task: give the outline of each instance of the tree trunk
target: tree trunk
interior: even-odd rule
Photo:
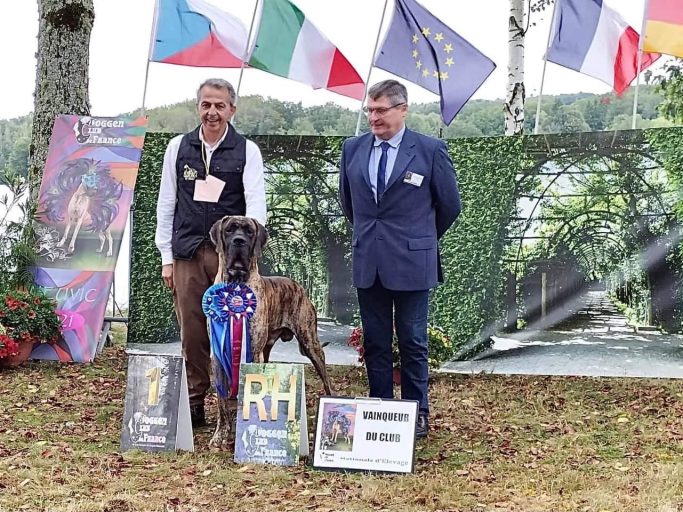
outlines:
[[[505,135],[522,135],[524,127],[524,103],[525,99],[524,76],[524,54],[526,27],[525,22],[525,0],[510,0],[509,39],[508,81],[506,102],[504,107],[505,119]]]
[[[89,51],[90,35],[95,17],[93,0],[38,0],[39,16],[39,28],[33,125],[30,152],[29,181],[32,201],[36,201],[55,117],[60,114],[88,115],[90,108],[88,94]]]

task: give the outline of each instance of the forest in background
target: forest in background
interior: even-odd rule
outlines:
[[[330,103],[305,108],[301,103],[289,102],[258,96],[244,96],[239,99],[235,124],[240,132],[249,135],[278,134],[301,135],[352,135],[355,131],[358,112]],[[542,105],[540,133],[565,133],[598,131],[630,128],[634,89],[632,87],[621,99],[612,93],[599,95],[584,93],[544,96]],[[438,102],[411,105],[407,125],[416,131],[444,138],[499,136],[504,134],[503,100],[473,100],[468,102],[452,124],[447,128],[441,121]],[[0,177],[9,171],[25,175],[27,171],[32,121],[32,114],[0,122]],[[188,100],[176,104],[149,109],[150,131],[179,133],[189,131],[198,124],[194,101]],[[659,108],[664,98],[653,84],[640,87],[638,111],[638,128],[665,127],[674,125],[660,114]],[[525,133],[533,133],[538,97],[526,99]],[[367,126],[362,121],[362,130]]]

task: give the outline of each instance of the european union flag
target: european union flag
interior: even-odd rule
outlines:
[[[374,65],[440,95],[442,117],[446,125],[450,124],[460,110],[496,67],[495,63],[414,0],[396,0],[392,21]]]

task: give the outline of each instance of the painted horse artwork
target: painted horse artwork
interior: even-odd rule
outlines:
[[[109,166],[93,159],[80,158],[66,162],[49,187],[44,202],[44,212],[47,219],[55,223],[61,223],[67,220],[63,235],[56,246],[60,248],[65,246],[71,234],[66,253],[70,255],[74,253],[77,238],[81,229],[97,233],[100,241],[98,253],[104,252],[105,241],[108,245],[106,256],[111,257],[113,253],[113,243],[110,226],[120,211],[118,203],[123,189],[122,183],[111,176]]]

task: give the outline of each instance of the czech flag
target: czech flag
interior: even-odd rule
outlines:
[[[639,73],[637,66],[639,43],[639,34],[621,18],[617,12],[606,6],[602,0],[557,0],[556,12],[553,24],[552,42],[548,51],[547,60],[601,80],[611,86],[619,96],[624,92]],[[659,54],[643,53],[640,71],[644,70],[659,58]]]
[[[154,26],[153,42],[150,54],[150,61],[197,67],[240,68],[248,46],[248,31],[238,18],[202,0],[158,0]]]

